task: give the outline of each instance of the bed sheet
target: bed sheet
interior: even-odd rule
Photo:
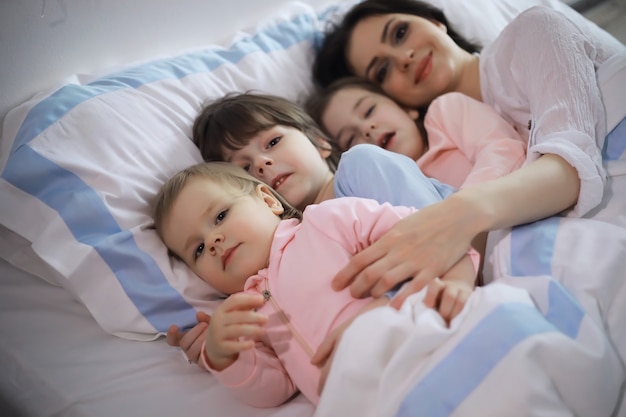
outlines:
[[[529,416],[602,416],[625,417],[626,411],[624,402],[626,350],[626,328],[623,323],[626,312],[626,233],[624,228],[602,221],[554,216],[534,223],[490,232],[485,267],[487,285],[476,290],[461,313],[448,327],[432,310],[425,309],[419,300],[407,301],[399,313],[389,308],[376,309],[356,319],[343,336],[335,355],[331,372],[315,416],[331,416],[339,410],[352,410],[361,416]]]
[[[0,400],[0,415],[15,417],[46,417],[50,416],[81,417],[140,416],[167,417],[178,415],[187,417],[224,416],[277,417],[310,417],[313,413],[313,406],[301,396],[281,407],[273,409],[257,409],[244,405],[229,394],[216,380],[194,365],[187,364],[179,351],[168,346],[164,340],[147,343],[112,337],[100,328],[83,305],[77,302],[66,290],[52,285],[11,265],[7,261],[0,259]]]

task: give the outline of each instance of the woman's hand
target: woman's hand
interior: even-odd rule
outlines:
[[[378,298],[397,284],[412,276],[412,280],[403,291],[404,296],[419,291],[436,277],[442,276],[466,254],[472,240],[481,230],[479,224],[473,216],[473,208],[466,199],[458,198],[458,193],[441,202],[428,206],[398,222],[394,227],[369,247],[354,256],[347,265],[335,277],[331,286],[337,291],[349,286],[352,295],[359,298],[370,295]]]
[[[205,334],[211,319],[210,316],[203,312],[199,312],[195,315],[199,323],[187,331],[183,332],[175,325],[170,326],[167,333],[167,344],[174,347],[179,347],[184,353],[190,363],[196,363],[200,368],[204,369],[203,363],[200,359],[202,344],[205,339]]]

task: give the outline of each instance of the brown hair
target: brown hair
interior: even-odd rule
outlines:
[[[244,93],[233,92],[207,105],[196,119],[193,126],[193,140],[200,150],[202,156],[205,161],[225,161],[225,150],[238,150],[247,145],[252,137],[263,131],[278,125],[286,126],[300,130],[318,148],[323,148],[317,139],[321,138],[330,142],[326,136],[312,118],[298,105],[282,97],[248,92]],[[326,160],[332,172],[336,170],[339,158],[337,150],[331,147],[331,155]]]
[[[349,76],[336,80],[326,87],[317,86],[311,94],[307,98],[305,104],[305,108],[307,112],[320,127],[331,141],[335,147],[339,148],[339,144],[336,142],[336,138],[332,137],[322,122],[323,115],[335,94],[343,89],[352,87],[361,89],[393,99],[387,95],[379,85],[375,84],[364,78],[355,76]],[[415,122],[422,138],[428,143],[428,136],[424,124],[424,120],[427,109],[427,105],[416,109],[420,112]]]
[[[206,162],[191,166],[179,172],[172,177],[162,186],[153,202],[154,224],[158,236],[162,238],[163,224],[169,213],[174,202],[190,178],[201,177],[206,178],[222,185],[229,186],[242,191],[244,193],[253,194],[258,185],[263,185],[268,187],[272,193],[282,205],[285,211],[280,215],[280,219],[286,219],[293,218],[302,219],[302,213],[291,205],[278,193],[270,187],[250,175],[241,168],[232,164],[224,162]]]
[[[448,35],[461,48],[471,53],[478,52],[481,47],[466,39],[452,28],[442,10],[424,2],[416,0],[366,0],[353,6],[338,23],[334,24],[326,31],[325,36],[317,52],[313,67],[313,80],[324,88],[336,80],[348,76],[355,74],[346,57],[346,52],[353,30],[360,21],[371,16],[383,15],[399,13],[413,15],[439,22],[446,26]]]

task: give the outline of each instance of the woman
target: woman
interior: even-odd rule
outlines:
[[[504,29],[496,40],[478,55],[448,25],[442,13],[429,5],[413,0],[369,0],[354,6],[338,26],[327,35],[315,62],[314,76],[321,85],[346,75],[358,75],[380,85],[387,94],[405,105],[415,107],[428,105],[435,97],[455,90],[491,105],[515,127],[528,144],[527,160],[524,167],[503,177],[459,192],[442,202],[426,208],[400,222],[393,231],[354,258],[334,279],[337,289],[350,285],[353,296],[380,294],[408,277],[414,277],[404,294],[417,289],[455,264],[475,236],[481,232],[522,224],[564,212],[572,216],[583,216],[602,203],[606,179],[601,149],[606,134],[605,113],[595,71],[613,55],[621,52],[619,43],[604,43],[590,37],[563,15],[550,9],[536,7],[523,12]]]

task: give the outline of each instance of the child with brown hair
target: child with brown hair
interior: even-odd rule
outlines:
[[[505,175],[521,167],[526,158],[526,144],[512,126],[489,106],[461,93],[452,92],[437,97],[427,108],[417,109],[404,107],[389,97],[379,86],[359,77],[346,77],[336,81],[324,89],[318,88],[308,99],[305,107],[311,116],[334,141],[340,150],[345,151],[358,144],[370,143],[391,151],[401,153],[416,161],[424,174],[460,189]]]

